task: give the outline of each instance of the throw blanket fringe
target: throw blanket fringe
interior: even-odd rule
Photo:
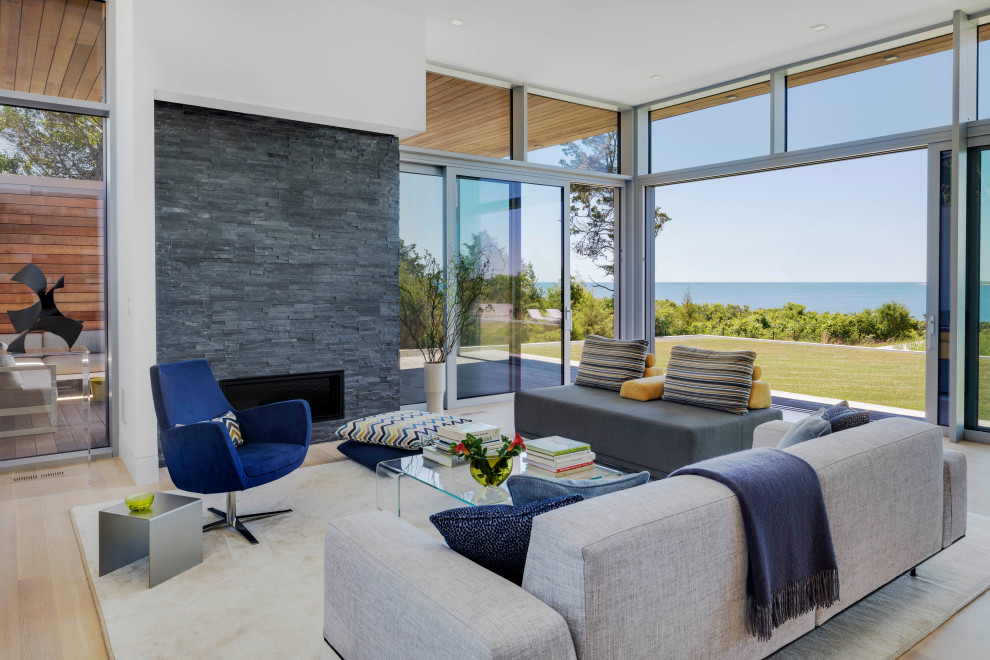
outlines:
[[[785,586],[772,594],[772,602],[768,604],[757,604],[750,595],[748,599],[748,609],[747,631],[762,641],[767,641],[771,639],[772,630],[781,625],[788,620],[799,617],[819,607],[827,608],[839,599],[839,579],[837,570],[825,570],[814,574],[800,581]]]

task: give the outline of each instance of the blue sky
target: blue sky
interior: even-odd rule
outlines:
[[[768,281],[924,281],[926,272],[927,163],[925,150],[908,152],[662,187],[657,190],[658,205],[673,218],[657,240],[656,280],[669,282]],[[951,116],[951,52],[944,52],[789,89],[788,98],[788,146],[793,150],[948,124]],[[769,145],[769,97],[764,95],[653,123],[653,171],[679,168],[767,154]],[[542,202],[524,216],[524,258],[533,262],[539,280],[559,279],[556,207],[546,187],[530,187],[529,197]],[[402,203],[404,239],[440,248],[439,235],[428,227],[427,216],[441,217],[442,196],[438,178],[429,195],[403,177]],[[602,280],[603,274],[588,261],[572,254],[572,272],[585,279]],[[529,152],[530,161],[557,165],[563,152],[559,146]],[[981,96],[980,117],[990,114],[990,84]],[[493,214],[484,224],[495,228],[499,222]],[[982,68],[990,69],[990,57],[981,57]]]

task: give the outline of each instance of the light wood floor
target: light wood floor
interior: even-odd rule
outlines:
[[[137,490],[119,459],[93,461],[91,489],[47,493],[44,480],[23,485],[18,489],[0,484],[0,658],[76,659],[107,658],[107,654],[95,606],[68,513],[75,506],[121,498]],[[990,591],[969,605],[902,657],[907,660],[955,660],[961,658],[990,657]],[[990,516],[990,445],[963,443],[952,445],[945,446],[965,452],[969,465],[969,511]],[[496,404],[457,411],[462,415],[499,424],[504,430],[513,428],[511,404]],[[315,465],[345,459],[331,443],[311,446],[305,465]],[[164,468],[159,483],[140,487],[144,490],[165,490],[173,487]],[[10,475],[0,475],[9,481]]]

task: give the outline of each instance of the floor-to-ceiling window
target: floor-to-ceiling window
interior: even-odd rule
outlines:
[[[786,134],[787,150],[797,150],[934,127],[951,123],[952,95],[952,36],[946,35],[787,75]]]
[[[883,411],[920,415],[925,408],[925,348],[927,220],[927,152],[913,151],[658,187],[656,215],[663,220],[655,242],[656,347],[661,356],[677,343],[721,350],[754,349],[778,403],[809,407],[819,399],[845,399]]]
[[[105,135],[105,6],[103,2],[54,0],[14,13],[4,12],[5,27],[0,32],[0,52],[11,55],[0,63],[0,98],[6,90],[20,94],[24,102],[0,104],[0,341],[27,351],[5,357],[6,372],[0,378],[0,460],[23,459],[108,447],[107,416],[107,329]],[[43,286],[61,314],[82,324],[74,345],[87,347],[90,387],[84,386],[82,359],[46,354],[68,347],[50,319],[23,334],[24,318],[34,318],[33,313],[17,314],[39,303],[38,295],[29,285],[10,279],[25,267],[37,267],[44,275]],[[43,108],[42,96],[59,97],[60,112]],[[48,305],[41,305],[39,317],[48,315]],[[46,351],[44,358],[30,351]]]
[[[428,305],[420,285],[425,279],[443,273],[445,261],[444,234],[444,196],[443,177],[439,174],[400,172],[400,261],[399,265],[400,291],[400,401],[402,405],[422,403],[426,401],[424,386],[424,352],[438,345],[428,330],[437,311]]]
[[[513,392],[563,383],[563,320],[564,296],[563,245],[564,187],[484,178],[459,177],[457,181],[458,250],[481,260],[487,278],[486,291],[462,337],[457,356],[456,379],[458,400]]]

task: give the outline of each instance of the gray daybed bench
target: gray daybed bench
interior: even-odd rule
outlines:
[[[660,400],[642,402],[620,397],[618,392],[571,384],[515,393],[515,430],[527,438],[557,435],[589,443],[599,462],[630,470],[648,470],[654,478],[661,478],[683,466],[703,460],[752,447],[755,428],[763,423],[782,419],[782,411],[772,408],[753,410],[744,415]]]

